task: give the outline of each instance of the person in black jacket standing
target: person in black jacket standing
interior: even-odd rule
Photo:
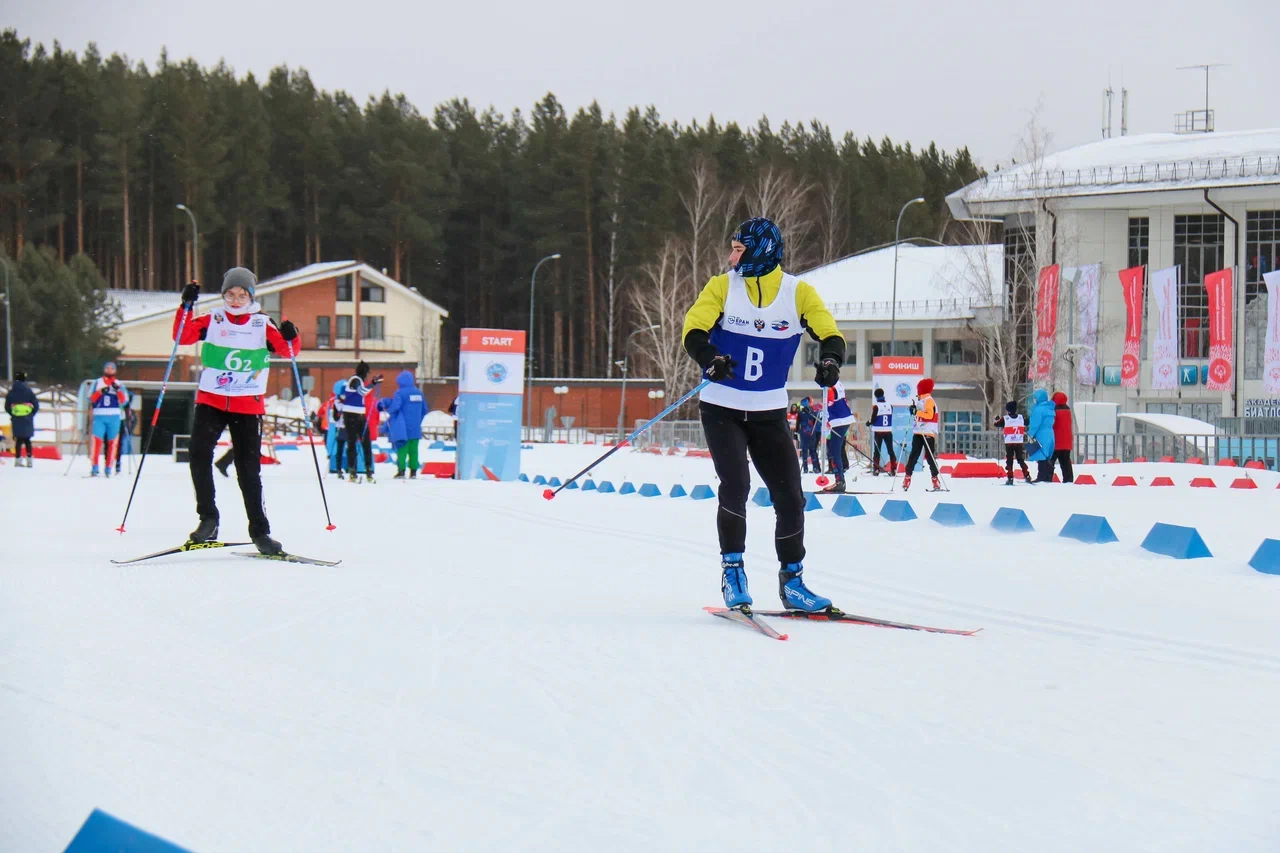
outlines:
[[[32,438],[34,434],[34,417],[39,408],[39,404],[35,395],[26,383],[26,373],[17,370],[14,375],[15,381],[6,398],[5,411],[10,416],[15,447],[14,451],[16,467],[23,467],[21,452],[24,445],[27,452],[25,468],[32,468]]]

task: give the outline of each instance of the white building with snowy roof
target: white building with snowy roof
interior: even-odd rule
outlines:
[[[1277,410],[1280,393],[1266,393],[1263,380],[1268,299],[1262,275],[1280,267],[1280,129],[1193,134],[1159,133],[1112,138],[1082,145],[992,173],[948,196],[949,209],[957,220],[997,219],[1004,224],[1007,292],[1018,285],[1012,271],[1058,263],[1068,268],[1101,263],[1096,384],[1075,383],[1079,399],[1118,403],[1121,411],[1175,414],[1207,421]],[[1204,276],[1228,268],[1234,269],[1234,376],[1230,391],[1208,390],[1209,302]],[[1178,384],[1171,391],[1152,388],[1151,332],[1160,317],[1149,287],[1153,272],[1177,267],[1176,321]],[[1118,271],[1145,265],[1147,282],[1138,386],[1121,386],[1126,312]],[[1068,343],[1081,344],[1071,322],[1074,281],[1062,277],[1054,372],[1058,390],[1066,391],[1074,373],[1068,362]]]
[[[880,247],[796,274],[815,288],[832,313],[847,342],[846,366],[842,371],[842,383],[864,420],[872,397],[872,358],[888,354],[892,327],[898,355],[923,357],[925,374],[935,379],[935,396],[950,422],[979,423],[984,416],[982,350],[971,326],[989,322],[1002,292],[1003,245],[922,246],[904,242],[897,249],[896,310],[894,277],[895,247]],[[807,336],[798,351],[787,385],[793,401],[817,392],[812,366],[817,357],[819,345]]]

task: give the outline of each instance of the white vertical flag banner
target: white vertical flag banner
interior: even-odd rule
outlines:
[[[1152,294],[1158,311],[1157,321],[1152,338],[1152,388],[1156,390],[1176,390],[1178,381],[1178,349],[1177,336],[1179,267],[1175,266],[1151,273]]]
[[[1076,280],[1076,325],[1077,339],[1086,349],[1079,352],[1076,362],[1076,379],[1081,385],[1092,386],[1097,383],[1097,352],[1099,313],[1099,295],[1101,272],[1101,263],[1080,267]]]
[[[1268,294],[1266,335],[1265,339],[1263,383],[1265,392],[1269,394],[1280,394],[1280,271],[1263,274]]]

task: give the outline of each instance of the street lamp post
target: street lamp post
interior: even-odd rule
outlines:
[[[896,355],[896,292],[899,244],[899,236],[901,220],[907,208],[913,204],[922,203],[926,200],[922,197],[917,197],[904,204],[899,213],[895,227],[893,289],[891,312],[891,327],[890,356]]]
[[[537,273],[542,264],[549,260],[558,259],[562,256],[558,253],[547,256],[538,261],[534,268],[531,276],[527,351],[527,357],[525,366],[527,387],[525,421],[532,432],[533,426],[530,418],[532,401],[532,349],[534,324],[534,297],[536,278]]]
[[[12,310],[12,302],[10,286],[10,275],[7,260],[0,259],[0,266],[3,266],[5,277],[5,289],[3,301],[5,307],[6,325],[7,361],[8,379],[11,389],[14,381],[11,314]]]
[[[618,430],[619,442],[622,438],[625,419],[626,389],[628,370],[629,346],[635,335],[659,329],[659,325],[655,324],[650,326],[634,330],[628,337],[624,344],[624,358],[621,363],[621,368],[623,376],[618,424]]]
[[[198,247],[198,227],[194,213],[184,204],[176,204],[176,208],[185,212],[191,220],[193,232],[193,255],[192,262],[193,280],[200,282],[199,258]]]

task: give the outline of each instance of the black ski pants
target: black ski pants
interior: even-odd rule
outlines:
[[[1020,442],[1005,444],[1006,462],[1006,472],[1007,478],[1012,479],[1013,473],[1013,467],[1016,460],[1020,467],[1026,481],[1031,482],[1032,480],[1027,463],[1024,443]]]
[[[887,450],[889,462],[895,466],[897,462],[897,458],[893,442],[893,436],[892,431],[873,431],[873,466],[876,470],[880,468],[881,452],[881,445]]]
[[[25,445],[27,458],[32,458],[33,454],[31,437],[27,436],[14,438],[15,445],[14,452],[15,461],[21,457],[23,448]]]
[[[218,439],[224,428],[229,431],[239,487],[241,491],[249,524],[249,535],[253,537],[270,533],[270,525],[263,506],[261,474],[261,416],[228,412],[205,404],[197,404],[189,448],[190,468],[200,518],[220,518],[216,504],[213,471],[213,457]]]
[[[936,460],[936,436],[921,434],[913,434],[912,444],[905,471],[906,475],[910,476],[926,447],[925,459],[932,476],[936,478],[939,472]]]
[[[366,473],[371,475],[374,471],[371,439],[367,427],[367,419],[365,415],[352,412],[343,412],[343,421],[347,436],[347,451],[348,473],[357,473],[357,441],[362,449]]]
[[[1063,483],[1072,483],[1074,479],[1070,448],[1054,451],[1054,460],[1061,466]],[[1053,477],[1051,473],[1050,479]]]
[[[717,524],[721,553],[741,553],[746,551],[746,508],[750,485],[748,455],[769,491],[775,510],[775,548],[780,564],[798,563],[804,559],[804,503],[799,466],[788,427],[785,409],[756,412],[746,412],[705,403],[700,403],[700,416],[717,475],[720,480]]]

